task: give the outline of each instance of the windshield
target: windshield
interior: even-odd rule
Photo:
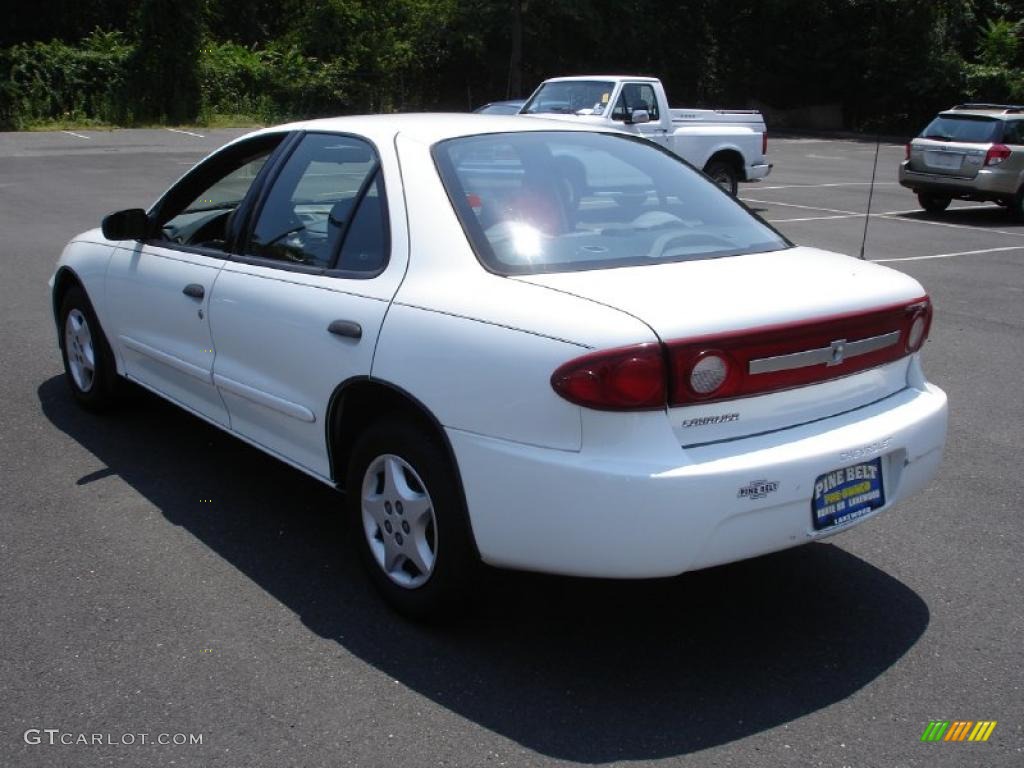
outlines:
[[[952,141],[968,143],[991,143],[999,140],[1001,121],[991,118],[976,116],[954,116],[940,115],[933,120],[921,134],[922,138],[944,141]]]
[[[581,110],[587,110],[586,114],[602,114],[607,107],[615,84],[607,81],[557,81],[544,83],[527,103],[523,110],[524,114],[554,113],[559,114],[573,114]]]
[[[594,269],[703,259],[784,249],[790,244],[705,177],[671,153],[645,141],[617,134],[543,131],[487,135],[446,140],[432,149],[445,187],[480,261],[490,270],[504,275]]]

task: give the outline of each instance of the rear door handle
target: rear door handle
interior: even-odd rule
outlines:
[[[204,286],[194,283],[192,283],[185,286],[183,293],[188,296],[199,299],[203,298],[205,294]]]
[[[357,340],[362,338],[362,330],[360,324],[356,322],[338,319],[331,322],[327,329],[332,334]]]

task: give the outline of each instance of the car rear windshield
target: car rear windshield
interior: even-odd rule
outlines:
[[[992,143],[1000,140],[1002,121],[996,119],[980,116],[960,116],[938,115],[925,129],[921,134],[922,138],[944,141],[951,141],[967,143]]]
[[[442,141],[433,148],[434,158],[449,196],[475,252],[485,267],[500,274],[523,274],[607,268],[703,259],[781,250],[791,245],[708,179],[668,151],[646,141],[617,134],[559,131],[481,135]]]

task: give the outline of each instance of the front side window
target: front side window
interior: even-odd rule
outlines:
[[[611,116],[613,120],[624,120],[636,110],[646,110],[649,114],[651,122],[656,122],[660,119],[657,101],[654,89],[650,84],[628,83],[624,85]]]
[[[158,239],[178,245],[208,249],[225,250],[232,215],[248,193],[260,171],[273,151],[284,138],[286,134],[270,134],[229,146],[194,169],[164,196],[156,208]]]
[[[774,251],[789,247],[786,240],[676,156],[648,142],[617,134],[561,131],[478,135],[442,141],[432,151],[445,187],[469,239],[484,266],[500,274],[523,274],[633,266]]]
[[[386,261],[387,231],[380,166],[376,153],[368,142],[354,137],[326,134],[307,134],[285,163],[269,192],[256,221],[247,248],[247,254],[286,263],[322,269],[335,268],[367,273],[380,271]]]

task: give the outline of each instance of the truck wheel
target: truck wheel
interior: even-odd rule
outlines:
[[[441,619],[458,612],[466,604],[478,565],[456,475],[444,450],[428,432],[404,421],[385,419],[367,428],[354,445],[347,478],[347,496],[353,538],[372,582],[388,603],[401,614],[419,620]]]
[[[940,213],[947,209],[951,202],[951,198],[944,196],[928,193],[918,193],[917,197],[920,205],[924,210],[930,213]]]
[[[118,378],[111,351],[86,293],[80,286],[75,285],[69,288],[63,299],[59,312],[59,345],[65,369],[65,378],[76,401],[86,410],[101,411],[109,407],[116,398]]]
[[[723,160],[713,160],[704,167],[704,172],[709,178],[730,195],[734,197],[738,194],[738,190],[739,176],[733,164]]]

